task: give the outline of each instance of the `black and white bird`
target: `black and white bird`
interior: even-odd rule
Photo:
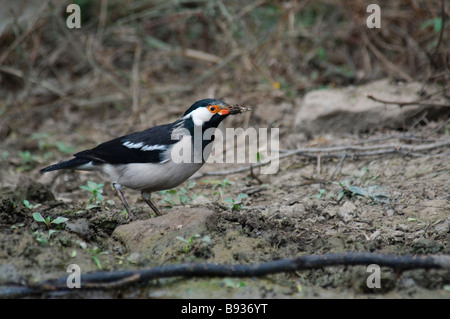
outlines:
[[[185,181],[200,169],[210,154],[212,143],[215,137],[204,133],[208,130],[215,130],[218,126],[228,115],[241,113],[249,110],[247,107],[233,106],[221,100],[215,99],[204,99],[194,103],[184,114],[181,118],[172,123],[153,127],[146,130],[119,137],[101,144],[94,148],[74,154],[75,158],[43,168],[40,172],[46,172],[63,169],[70,169],[91,171],[96,170],[106,173],[109,177],[116,192],[124,206],[130,218],[132,217],[131,209],[122,192],[122,187],[140,190],[143,199],[152,209],[156,215],[161,215],[158,209],[151,201],[151,193],[176,187]]]

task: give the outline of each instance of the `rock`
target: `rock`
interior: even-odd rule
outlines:
[[[414,104],[401,107],[396,104],[387,104],[371,100],[366,96],[371,95],[381,100],[388,101],[410,102],[419,98],[418,93],[422,89],[422,84],[418,82],[402,83],[398,84],[386,79],[359,86],[352,86],[327,90],[318,90],[312,91],[305,95],[295,119],[295,125],[296,131],[308,134],[320,134],[328,132],[351,133],[365,132],[385,128],[401,128],[424,114],[421,110],[426,108],[427,114],[427,119],[431,120],[440,116],[447,118],[450,114],[450,108],[436,108]],[[429,87],[427,93],[434,93],[439,88]],[[445,104],[445,100],[438,100],[433,102]]]
[[[180,242],[176,237],[182,237],[188,239],[197,234],[204,236],[217,228],[218,218],[214,211],[204,208],[193,208],[179,207],[162,216],[145,220],[140,220],[117,227],[113,232],[113,236],[120,240],[128,249],[131,252],[143,252],[158,255],[162,254],[168,248]]]
[[[87,219],[83,218],[72,221],[69,219],[65,224],[66,229],[71,231],[84,237],[88,236],[90,231],[89,226]]]
[[[189,203],[189,206],[207,206],[212,204],[212,202],[206,197],[202,195],[199,195],[193,200]]]
[[[352,202],[348,201],[346,201],[339,209],[337,214],[344,222],[348,222],[351,221],[356,214],[356,207]]]
[[[302,215],[305,211],[305,209],[304,205],[295,203],[297,204],[289,205],[281,205],[279,209],[280,214],[284,216],[294,217],[297,216],[297,217]]]
[[[329,205],[325,207],[325,208],[322,212],[323,215],[328,217],[331,218],[335,217],[337,214],[337,208],[334,206]]]

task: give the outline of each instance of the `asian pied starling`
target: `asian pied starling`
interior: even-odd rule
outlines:
[[[75,158],[43,168],[40,172],[46,172],[63,169],[70,169],[91,171],[96,170],[102,171],[108,175],[116,192],[124,206],[131,220],[132,212],[122,192],[122,186],[132,189],[140,190],[143,199],[152,209],[156,215],[161,215],[158,209],[151,201],[151,193],[176,187],[185,181],[200,169],[209,156],[214,138],[212,133],[207,137],[205,133],[208,129],[214,131],[222,121],[229,115],[241,113],[250,110],[245,107],[230,104],[218,99],[204,99],[194,103],[184,114],[181,118],[172,123],[153,127],[146,130],[125,135],[103,143],[93,148],[74,154]]]

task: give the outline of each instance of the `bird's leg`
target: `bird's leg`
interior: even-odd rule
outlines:
[[[121,185],[117,183],[113,183],[113,186],[115,190],[116,194],[117,194],[126,210],[129,217],[127,218],[130,220],[132,220],[134,216],[133,215],[131,211],[131,209],[124,196],[122,192],[122,187]]]
[[[151,193],[149,192],[142,191],[141,194],[144,201],[150,206],[157,216],[161,216],[162,215],[159,211],[157,207],[151,202]]]

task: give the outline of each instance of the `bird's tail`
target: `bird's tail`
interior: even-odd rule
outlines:
[[[80,158],[76,158],[69,160],[65,161],[55,164],[51,165],[40,170],[41,173],[57,170],[64,169],[77,168],[90,162],[92,160]]]

